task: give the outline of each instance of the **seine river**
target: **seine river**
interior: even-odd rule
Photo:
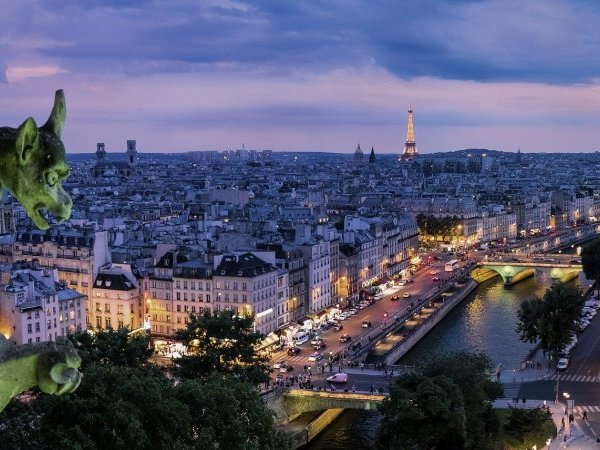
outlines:
[[[504,369],[515,369],[534,346],[520,341],[515,330],[517,313],[521,302],[534,296],[542,296],[552,282],[546,273],[539,271],[535,276],[522,281],[509,288],[504,288],[500,276],[483,283],[459,305],[400,361],[401,364],[412,364],[425,358],[435,352],[442,352],[462,350],[481,350],[489,355],[495,367],[501,364]],[[345,412],[306,448],[314,450],[372,449],[380,417],[377,412],[361,411],[354,410]],[[573,281],[581,287],[586,281],[582,273],[579,278]]]

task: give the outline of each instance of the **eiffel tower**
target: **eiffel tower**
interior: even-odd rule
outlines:
[[[413,115],[413,111],[411,106],[409,106],[408,114],[407,135],[403,152],[400,157],[401,160],[405,160],[410,159],[418,155],[414,136]]]

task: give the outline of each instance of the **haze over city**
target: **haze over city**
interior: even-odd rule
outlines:
[[[597,126],[600,119],[600,26],[600,3],[589,1],[406,1],[281,2],[216,0],[210,1],[54,1],[28,0],[3,4],[0,37],[0,120],[3,126],[18,126],[29,114],[43,124],[56,88],[66,90],[68,115],[63,137],[68,153],[94,152],[96,142],[105,142],[109,151],[125,151],[125,139],[136,139],[141,152],[173,152],[251,148],[281,151],[315,151],[352,152],[358,143],[379,153],[401,153],[406,135],[406,111],[411,104],[415,112],[415,136],[420,154],[474,147],[527,152],[598,151]]]

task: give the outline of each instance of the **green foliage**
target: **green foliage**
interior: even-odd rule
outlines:
[[[417,214],[416,219],[420,234],[424,236],[433,236],[435,237],[440,236],[444,239],[455,236],[459,236],[462,234],[459,226],[462,222],[457,216],[438,218],[431,215]]]
[[[390,397],[381,408],[384,415],[378,439],[382,448],[480,448],[498,428],[498,423],[491,408],[491,402],[502,395],[502,385],[491,380],[492,366],[488,356],[478,353],[460,352],[435,356],[418,367],[414,375],[399,378],[390,388]],[[451,414],[453,418],[448,418],[446,414]],[[434,429],[428,429],[432,423]]]
[[[195,380],[187,380],[176,385],[160,373],[105,365],[90,364],[87,368],[80,388],[68,397],[40,396],[28,404],[11,405],[0,417],[0,441],[3,449],[37,448],[42,449],[182,449],[221,449],[276,450],[289,448],[286,437],[274,429],[272,416],[252,386],[227,377],[209,380],[205,383]],[[35,446],[25,447],[33,442]]]
[[[177,359],[178,368],[177,375],[183,378],[200,378],[205,379],[215,374],[232,375],[239,379],[255,383],[268,381],[270,368],[267,364],[269,358],[259,355],[256,349],[264,337],[263,334],[253,331],[253,318],[235,316],[232,311],[215,311],[214,314],[206,313],[202,315],[191,315],[186,330],[176,331],[175,338],[183,341],[190,351],[190,355]]]
[[[545,409],[541,408],[526,409],[510,408],[510,411],[507,424],[505,428],[506,432],[516,438],[521,439],[525,434],[532,433],[537,433],[551,416]]]
[[[561,352],[570,340],[572,334],[578,330],[576,321],[580,318],[584,300],[581,290],[573,285],[564,283],[557,283],[545,291],[543,299],[535,298],[523,302],[518,312],[517,328],[521,341],[533,343],[539,341],[543,350],[555,354]]]
[[[391,392],[390,398],[385,400],[380,409],[384,416],[379,429],[377,447],[383,449],[414,448],[463,448],[466,432],[466,419],[462,394],[456,385],[450,380],[442,376],[432,378],[417,374],[400,377],[390,388]]]
[[[85,331],[77,331],[68,335],[68,339],[72,342],[82,358],[82,367],[94,363],[136,368],[144,364],[153,355],[153,350],[150,345],[150,337],[146,335],[129,336],[128,329],[121,329],[117,330],[109,329],[92,333]]]
[[[500,429],[491,446],[489,446],[490,450],[495,449],[499,450],[512,449],[531,448],[535,445],[540,449],[545,447],[545,443],[548,438],[552,438],[556,436],[556,427],[550,416],[546,414],[546,419],[536,427],[526,425],[521,433],[511,429],[510,421],[512,414],[527,414],[528,410],[510,409],[506,409],[496,410],[498,418],[500,419]],[[542,409],[540,416],[545,414]],[[516,421],[522,423],[520,419]],[[529,422],[526,418],[524,422]]]
[[[492,431],[487,426],[492,402],[502,396],[503,390],[501,383],[492,380],[491,375],[493,371],[493,366],[488,356],[482,353],[456,352],[436,356],[424,364],[420,370],[424,375],[432,377],[437,376],[444,376],[450,379],[460,390],[463,396],[467,425],[467,435],[465,448],[475,448],[486,440],[488,434]]]
[[[581,261],[583,268],[584,273],[588,279],[592,279],[596,281],[596,282],[600,281],[600,239],[595,239],[591,244],[587,246],[582,249],[581,257]]]

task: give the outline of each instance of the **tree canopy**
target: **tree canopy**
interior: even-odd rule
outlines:
[[[582,249],[581,257],[581,261],[583,268],[584,273],[588,279],[592,279],[596,281],[596,282],[600,281],[600,239],[595,239],[591,244],[587,246]]]
[[[384,416],[380,426],[377,447],[382,449],[415,448],[433,448],[437,447],[456,448],[462,448],[466,435],[466,418],[463,397],[458,387],[449,379],[443,376],[433,377],[427,377],[420,374],[414,374],[401,378],[390,386],[390,400],[385,402],[380,409]]]
[[[381,410],[384,416],[377,439],[383,448],[480,448],[497,426],[491,403],[502,395],[502,384],[491,380],[492,367],[491,362],[485,354],[465,352],[437,355],[415,368],[415,374],[399,377],[390,387],[390,398],[383,403]],[[436,424],[437,431],[428,428],[432,424]]]
[[[79,330],[69,334],[67,339],[71,340],[82,358],[82,369],[91,363],[104,364],[127,367],[139,367],[148,361],[153,354],[153,350],[150,345],[150,336],[146,335],[141,335],[129,336],[129,329],[123,328],[118,330],[108,329],[95,332],[83,331]]]
[[[273,429],[273,417],[252,385],[226,377],[206,381],[186,380],[176,385],[159,372],[91,364],[86,369],[82,383],[78,390],[67,396],[40,395],[28,403],[12,402],[0,416],[0,441],[4,449],[34,448],[41,449],[169,449],[221,449],[276,450],[289,448],[286,436]]]
[[[232,375],[240,379],[256,383],[268,381],[270,368],[267,364],[269,358],[259,355],[257,349],[264,336],[260,333],[254,331],[252,317],[243,317],[237,316],[231,311],[216,311],[212,314],[207,312],[202,315],[191,315],[186,328],[175,333],[176,339],[182,340],[189,350],[189,354],[177,360],[177,375],[183,378],[206,378],[215,374]]]
[[[547,289],[542,299],[533,298],[522,303],[518,312],[517,331],[520,335],[520,340],[532,343],[540,342],[541,347],[544,351],[556,354],[561,352],[569,342],[572,334],[577,331],[577,320],[580,318],[584,300],[581,290],[571,284],[557,283]]]

